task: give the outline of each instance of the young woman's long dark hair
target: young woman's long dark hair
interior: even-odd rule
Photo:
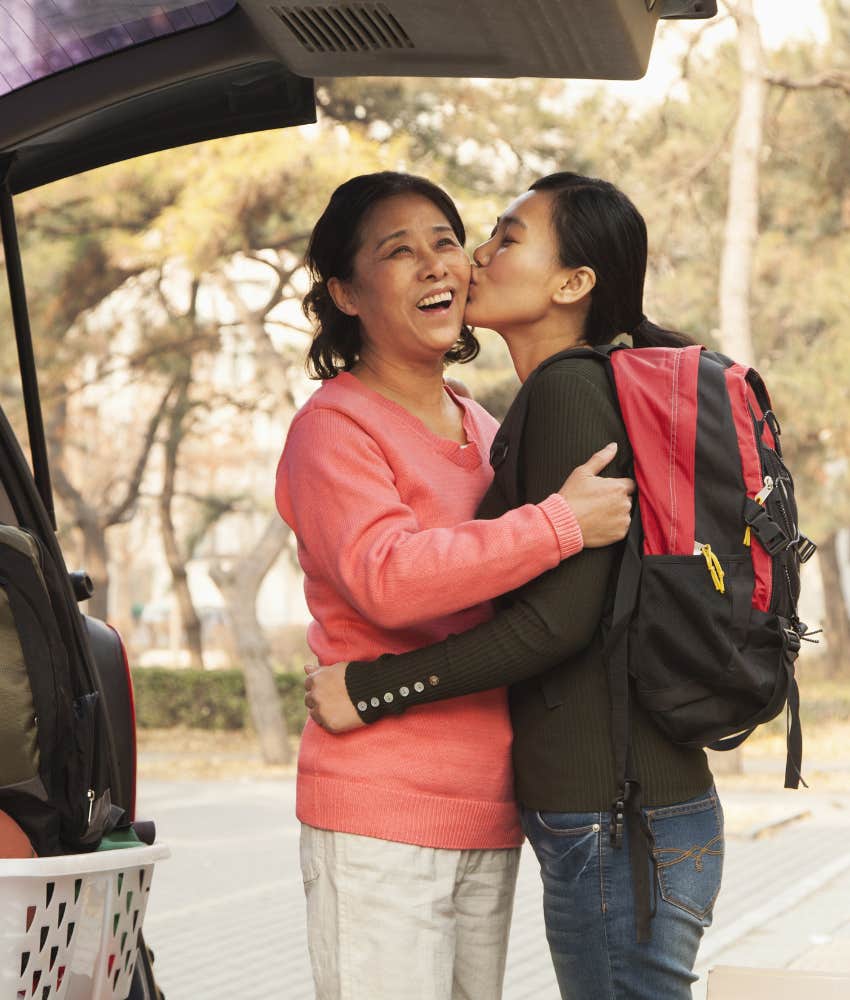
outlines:
[[[531,185],[530,190],[550,192],[553,196],[552,220],[557,237],[561,264],[566,267],[592,267],[596,277],[585,327],[585,340],[591,346],[611,343],[619,334],[630,333],[634,347],[672,346],[682,347],[694,342],[683,334],[660,327],[647,319],[643,311],[643,297],[647,258],[647,230],[643,217],[628,197],[611,183],[569,172],[558,172],[539,179]]]
[[[345,314],[337,308],[327,288],[328,279],[335,277],[342,281],[351,280],[355,256],[361,244],[361,229],[367,213],[378,203],[390,197],[406,194],[420,195],[433,203],[446,218],[461,245],[465,244],[465,229],[456,206],[448,194],[426,178],[403,173],[386,171],[352,177],[335,190],[325,210],[313,229],[305,257],[305,262],[313,283],[303,301],[302,308],[308,319],[314,322],[316,330],[308,355],[308,369],[312,377],[329,380],[341,372],[350,370],[359,358],[362,345],[359,319]],[[471,360],[479,353],[479,343],[465,324],[459,332],[458,341],[445,356],[446,362]]]

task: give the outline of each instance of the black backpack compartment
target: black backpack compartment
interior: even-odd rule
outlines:
[[[103,834],[113,827],[122,811],[112,804],[110,785],[115,762],[111,759],[108,723],[100,706],[98,678],[62,554],[29,469],[6,417],[0,410],[0,474],[6,518],[16,523],[0,525],[0,612],[4,658],[0,697],[11,694],[7,711],[0,711],[0,747],[18,746],[13,761],[0,761],[0,806],[20,824],[41,856],[87,851],[96,848]]]

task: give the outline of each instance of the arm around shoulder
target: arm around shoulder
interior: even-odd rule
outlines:
[[[599,626],[618,549],[613,545],[584,551],[512,593],[509,603],[491,621],[426,648],[399,655],[385,655],[373,663],[351,662],[345,677],[349,693],[364,721],[372,721],[389,711],[383,701],[373,707],[372,700],[380,691],[405,688],[410,692],[401,703],[394,697],[390,711],[400,710],[406,704],[428,702],[510,684],[537,674],[581,652],[592,640]],[[522,466],[529,499],[543,495],[608,441],[616,440],[620,448],[610,471],[623,476],[629,472],[630,449],[612,399],[600,386],[570,371],[544,381],[530,403],[523,444]],[[429,677],[437,677],[437,683],[427,683]]]

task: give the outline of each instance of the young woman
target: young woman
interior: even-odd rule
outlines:
[[[588,549],[504,598],[494,619],[419,651],[310,672],[306,700],[312,716],[334,732],[371,723],[404,709],[509,683],[517,793],[524,829],[541,863],[547,936],[562,996],[577,1000],[641,998],[679,1000],[689,997],[698,946],[719,889],[723,854],[722,813],[703,751],[673,746],[634,703],[631,712],[632,750],[642,789],[644,823],[627,825],[625,847],[613,846],[609,830],[616,787],[607,678],[602,655],[601,623],[610,597],[617,548]],[[518,451],[519,477],[498,449],[495,479],[479,509],[479,518],[495,518],[507,509],[513,481],[519,481],[523,503],[542,498],[587,452],[612,439],[620,444],[615,466],[622,476],[629,471],[629,446],[602,363],[567,353],[537,372],[542,362],[572,347],[608,344],[621,333],[630,333],[634,346],[683,346],[686,338],[652,325],[642,313],[647,247],[645,222],[628,198],[610,183],[563,172],[539,180],[501,215],[490,239],[477,249],[465,320],[498,330],[506,341],[521,379],[528,406],[524,429],[513,429],[517,404],[507,416],[498,440]],[[650,831],[657,881],[650,892],[636,891],[650,860],[637,849],[631,858],[628,843],[641,835],[634,825]],[[635,916],[653,907],[650,941],[637,941]],[[394,697],[402,688],[412,692],[405,700]]]
[[[489,521],[474,520],[475,510],[493,475],[486,460],[497,424],[482,408],[448,390],[443,377],[446,361],[472,358],[478,346],[463,323],[470,273],[461,220],[449,196],[424,179],[385,172],[352,179],[337,190],[313,232],[306,259],[315,279],[304,305],[318,326],[309,361],[324,382],[292,422],[278,470],[276,497],[280,513],[296,533],[312,621],[308,640],[321,663],[413,649],[482,623],[490,616],[489,598],[523,584],[589,545],[607,545],[626,534],[632,482],[594,477],[610,460],[613,449],[596,457],[538,500]],[[302,866],[307,896],[309,944],[318,999],[495,1000],[500,994],[521,832],[513,792],[510,724],[505,690],[493,690],[406,714],[374,728],[334,738],[309,721],[302,738],[298,769],[297,814],[302,823]],[[440,682],[430,678],[380,696],[387,705]]]

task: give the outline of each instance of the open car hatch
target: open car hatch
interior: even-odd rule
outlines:
[[[293,0],[229,0],[142,2],[138,0],[0,0],[0,159],[6,160],[5,181],[12,194],[117,160],[204,139],[314,121],[312,78],[373,75],[485,77],[638,78],[645,72],[658,20],[678,17],[709,18],[717,12],[716,0],[471,0],[363,0],[347,3],[300,3]]]

